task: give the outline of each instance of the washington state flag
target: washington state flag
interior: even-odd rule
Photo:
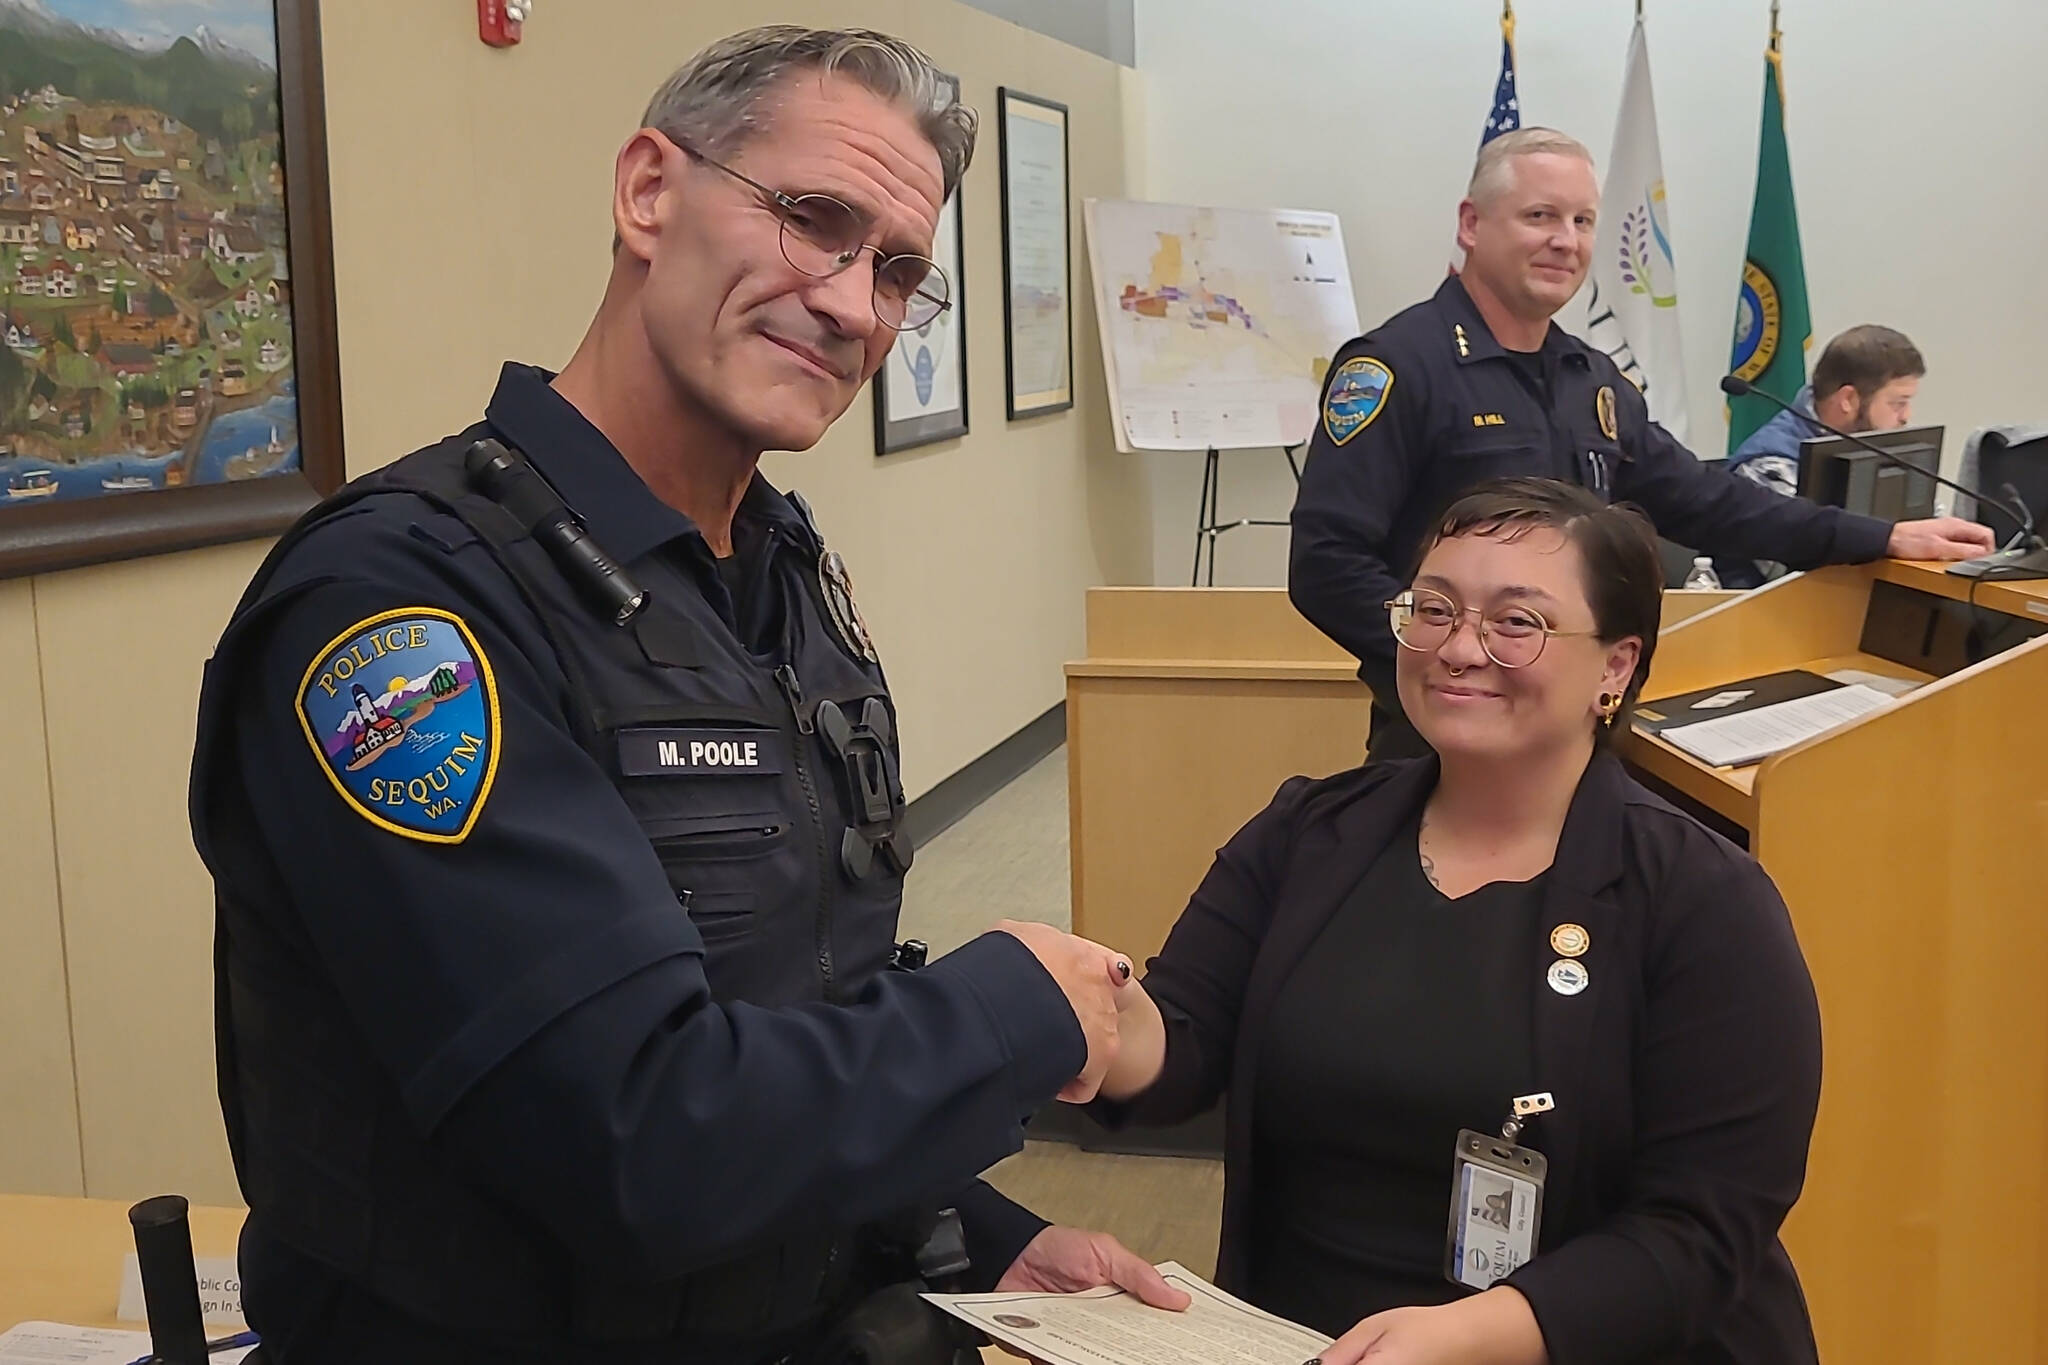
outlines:
[[[1731,371],[1761,390],[1791,403],[1806,381],[1805,352],[1811,341],[1810,320],[1794,194],[1785,135],[1780,35],[1774,30],[1767,48],[1758,169],[1748,242],[1736,310]],[[1729,399],[1728,449],[1731,453],[1753,432],[1779,410],[1762,397],[1750,396]]]

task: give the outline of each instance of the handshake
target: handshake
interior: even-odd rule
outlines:
[[[1062,989],[1084,1034],[1088,1055],[1082,1072],[1058,1091],[1058,1099],[1071,1103],[1086,1103],[1102,1092],[1113,1098],[1125,1098],[1150,1084],[1158,1075],[1163,1057],[1163,1028],[1157,1010],[1134,975],[1132,963],[1126,955],[1042,923],[1003,921],[995,928],[1020,940]]]

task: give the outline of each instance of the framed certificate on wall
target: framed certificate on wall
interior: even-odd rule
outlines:
[[[1007,415],[1012,420],[1064,410],[1073,406],[1071,257],[1067,106],[1004,87],[999,89],[998,112],[1001,170],[1002,230]]]
[[[950,305],[925,326],[899,333],[874,383],[875,441],[878,456],[963,436],[969,430],[966,358],[964,257],[962,229],[963,181],[941,211],[931,254],[950,282]],[[957,77],[947,77],[957,101],[960,87]]]

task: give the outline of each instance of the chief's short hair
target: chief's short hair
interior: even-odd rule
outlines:
[[[685,63],[653,94],[641,123],[707,156],[723,160],[735,155],[750,137],[767,130],[774,110],[766,96],[792,72],[809,71],[841,75],[910,111],[940,157],[946,197],[953,193],[972,157],[978,126],[975,112],[958,102],[955,89],[922,51],[900,39],[864,28],[818,29],[792,25],[769,25],[740,32],[712,44]]]
[[[1546,153],[1574,157],[1594,165],[1592,154],[1582,143],[1564,133],[1545,127],[1527,127],[1495,137],[1480,148],[1465,196],[1476,204],[1483,204],[1507,189],[1512,172],[1511,160],[1523,156]]]

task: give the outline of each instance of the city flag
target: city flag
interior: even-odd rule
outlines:
[[[1644,25],[1638,16],[1631,36],[1615,136],[1605,178],[1594,259],[1585,290],[1587,339],[1613,359],[1616,365],[1645,395],[1650,415],[1683,444],[1687,434],[1687,403],[1674,258]]]

